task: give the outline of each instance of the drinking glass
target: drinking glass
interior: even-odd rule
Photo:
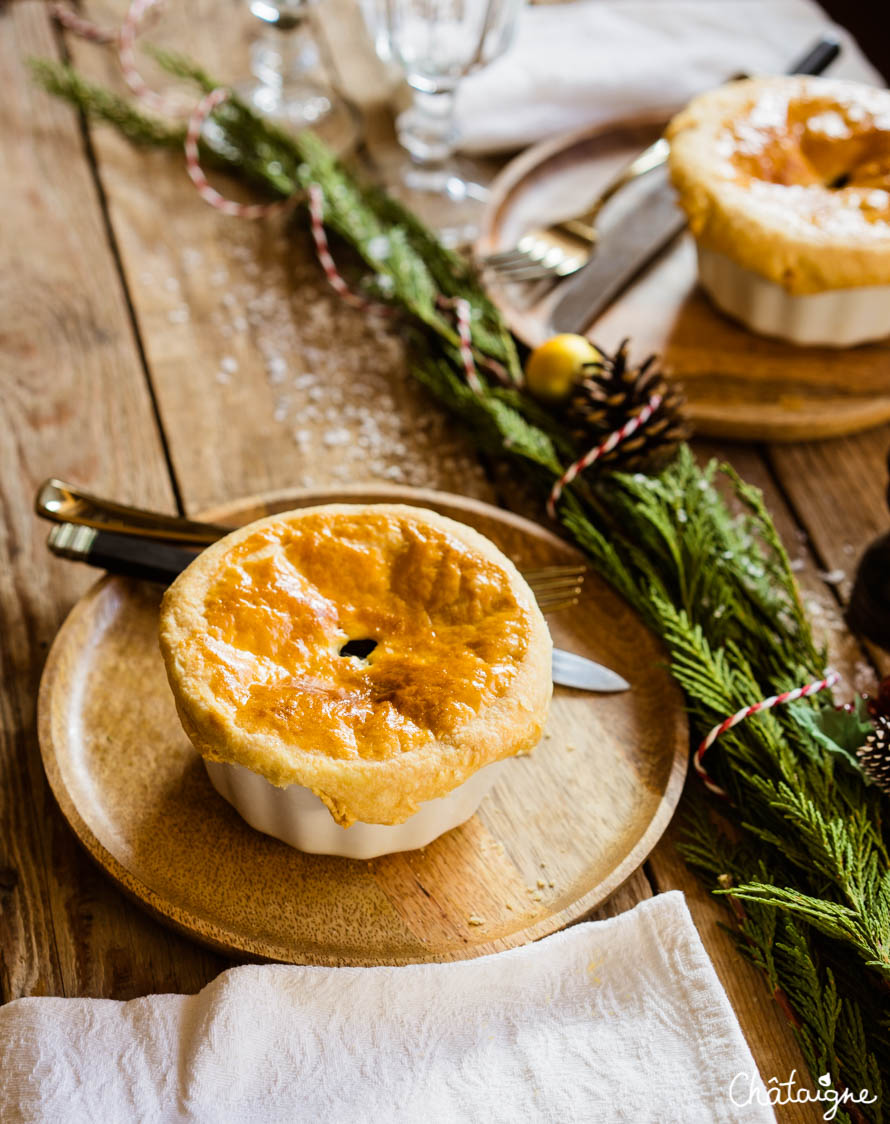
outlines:
[[[317,0],[246,0],[249,11],[262,25],[262,30],[251,45],[250,57],[253,80],[237,87],[238,94],[259,113],[292,130],[312,127],[337,153],[343,153],[355,143],[358,133],[357,118],[354,110],[326,82],[312,28],[311,11]]]
[[[402,70],[412,93],[412,105],[396,118],[397,137],[408,158],[383,170],[387,188],[429,225],[438,229],[443,241],[453,246],[471,240],[477,231],[479,214],[488,192],[469,172],[469,162],[455,159],[457,136],[454,115],[455,92],[461,79],[504,53],[512,41],[523,0],[361,0],[363,14],[377,53],[383,61],[394,63]]]

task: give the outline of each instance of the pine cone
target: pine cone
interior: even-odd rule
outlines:
[[[880,714],[875,720],[875,730],[867,736],[865,744],[857,752],[857,756],[865,772],[870,778],[883,792],[890,794],[890,718]]]
[[[671,459],[679,444],[688,438],[691,430],[683,412],[685,400],[678,387],[668,382],[652,355],[636,368],[629,364],[626,339],[611,358],[604,353],[602,362],[590,364],[585,378],[575,386],[566,405],[564,417],[567,428],[581,450],[588,450],[639,413],[655,393],[663,396],[660,406],[643,426],[600,459],[600,463],[621,471],[654,471]]]

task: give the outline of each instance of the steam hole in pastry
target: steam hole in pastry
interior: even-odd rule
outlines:
[[[368,638],[366,639],[354,639],[350,640],[339,650],[339,654],[345,657],[354,656],[365,660],[377,646],[377,641],[373,639]]]
[[[831,189],[837,190],[847,186],[851,178],[849,173],[843,173],[830,182],[828,186]]]

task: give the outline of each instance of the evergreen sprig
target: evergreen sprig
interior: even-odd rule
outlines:
[[[882,795],[864,777],[853,753],[864,727],[862,715],[846,715],[821,696],[753,717],[723,736],[709,753],[708,769],[731,798],[718,812],[699,795],[688,818],[683,854],[731,907],[732,931],[740,950],[762,973],[770,992],[788,1016],[813,1077],[828,1072],[836,1089],[869,1090],[876,1103],[837,1113],[837,1120],[883,1120],[882,1074],[890,1073],[890,866]],[[698,466],[687,446],[658,476],[602,474],[581,480],[563,493],[558,518],[600,572],[665,642],[672,672],[685,693],[694,738],[750,702],[822,676],[826,653],[816,645],[785,550],[759,492],[727,466]],[[471,269],[394,201],[357,181],[310,133],[293,137],[274,128],[233,97],[213,115],[217,136],[203,155],[247,181],[277,195],[290,195],[314,182],[325,192],[326,223],[374,274],[376,289],[404,313],[416,377],[467,426],[484,448],[514,457],[546,491],[578,451],[555,419],[524,395],[485,376],[485,359],[519,372],[515,344]],[[156,120],[62,65],[36,62],[36,79],[92,117],[108,121],[137,144],[172,147],[182,143],[183,128]],[[466,385],[453,322],[436,298],[465,297],[471,306],[473,345],[483,373],[480,395]],[[156,51],[161,66],[207,91],[218,84],[187,59]]]

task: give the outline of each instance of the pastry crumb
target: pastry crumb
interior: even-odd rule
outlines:
[[[573,752],[576,750],[576,746],[574,744],[568,743],[566,745],[566,751],[569,752]]]
[[[468,919],[468,923],[472,926],[480,926],[485,924],[485,920],[482,918],[475,915],[471,915]]]
[[[513,911],[514,907],[511,903],[507,902],[506,901],[505,906],[508,910]]]
[[[543,889],[546,885],[546,880],[539,878],[536,885],[538,889]]]

